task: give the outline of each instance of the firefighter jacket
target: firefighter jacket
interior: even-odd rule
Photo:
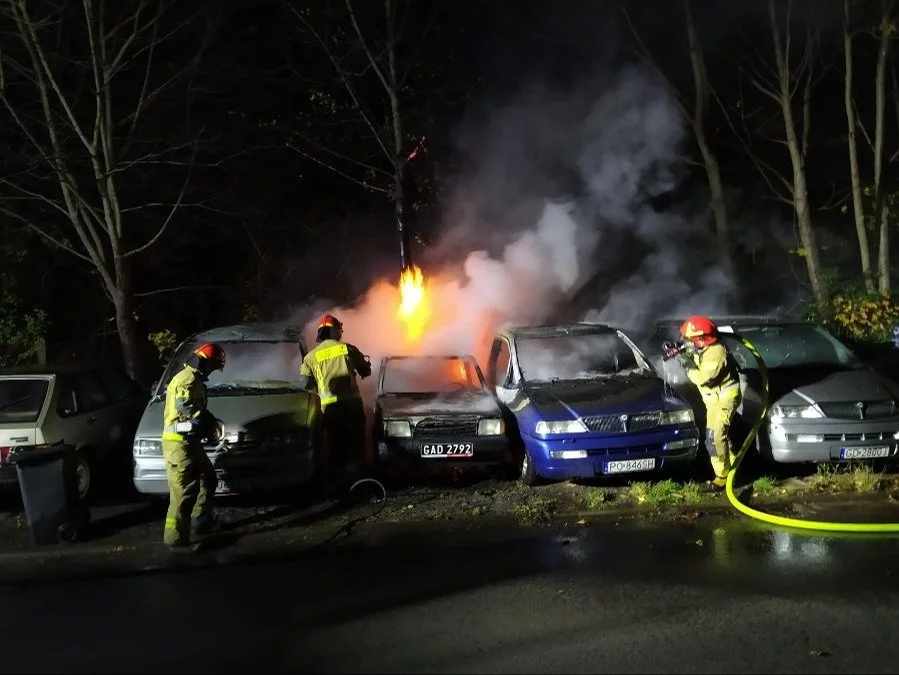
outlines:
[[[174,376],[167,386],[164,413],[164,419],[163,440],[185,441],[189,435],[176,431],[176,425],[181,422],[191,422],[195,427],[199,427],[205,420],[207,403],[206,378],[194,367],[185,364],[185,367]]]
[[[300,370],[300,375],[313,378],[320,397],[322,409],[339,400],[359,398],[360,394],[356,378],[357,373],[363,377],[368,377],[371,373],[371,366],[355,346],[337,340],[329,339],[321,342],[304,357]]]
[[[737,369],[733,358],[722,344],[716,343],[690,354],[696,369],[688,369],[686,373],[691,382],[697,386],[704,400],[716,400],[737,398],[741,394]]]

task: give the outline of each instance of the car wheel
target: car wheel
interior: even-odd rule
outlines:
[[[92,495],[93,479],[91,466],[86,454],[82,452],[77,454],[77,461],[75,470],[77,493],[80,500],[85,501]]]
[[[523,453],[521,465],[520,479],[522,483],[528,486],[533,486],[537,485],[542,481],[534,466],[534,464],[529,452],[526,448]]]

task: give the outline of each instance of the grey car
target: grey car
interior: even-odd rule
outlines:
[[[756,447],[764,458],[780,463],[825,462],[896,458],[899,438],[899,384],[868,367],[845,345],[818,324],[781,318],[723,316],[712,318],[722,332],[742,335],[757,348],[769,372],[770,409],[756,440]],[[760,378],[755,359],[745,347],[730,338],[724,340],[740,368],[744,399],[741,414],[743,431],[758,415],[760,404]],[[668,381],[694,404],[698,423],[704,424],[704,409],[694,386],[687,381],[682,370],[672,361],[661,367]],[[682,318],[657,322],[650,346],[658,355],[663,342],[678,339]]]
[[[224,424],[223,441],[205,448],[217,472],[217,495],[228,495],[280,488],[304,487],[313,481],[322,437],[321,415],[318,395],[305,389],[306,381],[298,373],[306,349],[294,331],[276,326],[260,325],[219,327],[194,335],[180,345],[160,380],[154,385],[151,400],[144,411],[135,435],[133,446],[134,485],[139,492],[150,495],[167,495],[168,491],[161,442],[166,386],[195,348],[206,342],[216,342],[225,349],[226,369],[212,373],[207,383],[209,411]]]

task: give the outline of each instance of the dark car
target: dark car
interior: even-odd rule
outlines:
[[[744,337],[757,349],[768,371],[770,390],[769,412],[756,439],[756,448],[763,458],[780,463],[813,462],[822,463],[847,460],[896,458],[899,439],[899,384],[867,366],[845,345],[820,325],[780,317],[721,316],[712,318],[724,335],[735,333]],[[761,383],[757,364],[750,351],[733,338],[724,337],[723,341],[733,355],[739,369],[744,400],[741,408],[737,434],[745,430],[759,415],[761,396]],[[683,370],[672,360],[662,368],[668,382],[690,400],[700,424],[704,424],[704,409],[695,387],[686,380]],[[684,318],[659,320],[646,348],[659,355],[663,342],[679,339],[678,328]]]
[[[377,464],[380,469],[398,468],[499,467],[512,464],[513,460],[500,406],[487,388],[481,371],[475,359],[469,355],[437,355],[433,356],[388,356],[381,363],[374,407],[373,437]]]
[[[668,386],[637,347],[622,331],[605,325],[583,323],[562,325],[519,327],[501,331],[495,338],[488,364],[488,381],[496,387],[497,395],[513,417],[523,444],[521,476],[524,483],[533,484],[542,479],[563,480],[591,478],[599,475],[654,471],[680,463],[691,463],[696,457],[698,441],[694,415],[688,403]]]

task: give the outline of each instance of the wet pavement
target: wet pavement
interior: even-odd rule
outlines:
[[[697,523],[593,522],[587,525],[528,530],[482,524],[380,527],[374,522],[336,545],[315,548],[277,561],[111,579],[99,579],[1,588],[0,648],[5,670],[12,672],[416,672],[716,672],[895,672],[899,649],[898,537],[820,535],[781,530],[742,519],[706,519]]]

